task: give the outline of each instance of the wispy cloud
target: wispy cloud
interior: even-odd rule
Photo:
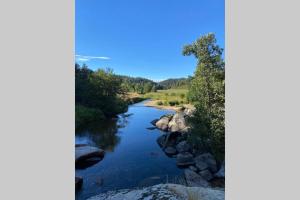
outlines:
[[[110,57],[100,56],[95,56],[79,55],[75,55],[77,61],[86,62],[94,59],[103,60],[108,60],[112,59]]]

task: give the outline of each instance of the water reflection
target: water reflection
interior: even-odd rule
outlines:
[[[126,120],[121,118],[120,120],[116,119],[107,120],[102,123],[94,123],[90,124],[86,127],[82,127],[76,130],[76,144],[80,144],[82,143],[91,145],[96,146],[108,152],[113,152],[115,148],[120,142],[120,137],[116,134],[118,130],[119,127],[127,126],[123,123],[127,123]]]

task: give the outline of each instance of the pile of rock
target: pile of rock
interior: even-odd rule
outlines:
[[[189,127],[186,122],[186,117],[193,115],[193,110],[188,109],[184,109],[184,110],[173,115],[166,115],[162,116],[159,120],[155,120],[150,123],[154,124],[158,128],[166,132],[157,139],[157,142],[162,149],[168,156],[177,158],[176,159],[177,166],[181,168],[185,168],[184,171],[185,178],[188,186],[196,186],[207,187],[211,184],[209,182],[216,178],[220,179],[224,179],[225,173],[224,162],[219,169],[216,161],[214,157],[209,153],[196,154],[196,152],[188,142],[186,141],[188,133]]]
[[[178,112],[173,115],[165,115],[158,119],[153,120],[151,123],[159,129],[163,131],[173,132],[177,132],[186,133],[189,131],[190,127],[187,125],[186,118],[192,115],[194,111],[194,109],[190,108],[182,108],[184,109]]]

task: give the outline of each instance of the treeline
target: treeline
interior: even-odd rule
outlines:
[[[111,69],[105,69],[107,70],[100,69],[96,71],[90,70],[86,65],[80,66],[79,64],[75,64],[75,121],[76,127],[79,127],[90,122],[97,121],[112,117],[118,114],[126,111],[128,107],[126,102],[121,98],[126,92],[122,86],[122,81],[119,77],[115,75]]]
[[[124,76],[118,75],[118,76],[122,81],[122,87],[128,92],[135,92],[139,94],[143,94],[151,92],[155,92],[159,89],[163,89],[157,83],[151,80],[144,78],[138,77],[134,77]]]
[[[192,77],[187,77],[189,78],[181,78],[169,79],[162,81],[158,83],[163,89],[187,89],[190,83]]]
[[[194,55],[198,61],[196,70],[190,84],[188,95],[189,101],[195,103],[196,110],[195,115],[189,119],[192,124],[192,127],[190,141],[192,143],[200,149],[205,149],[211,151],[220,160],[224,160],[225,148],[225,64],[222,57],[223,50],[216,43],[216,39],[214,34],[208,34],[201,37],[193,43],[184,47],[183,50],[183,55]]]

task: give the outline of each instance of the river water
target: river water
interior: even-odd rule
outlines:
[[[84,200],[90,197],[109,190],[133,188],[148,186],[160,183],[173,182],[177,183],[181,180],[183,172],[181,169],[177,168],[175,159],[166,156],[155,140],[163,133],[159,130],[148,130],[147,128],[153,126],[149,123],[154,119],[166,114],[174,113],[174,111],[166,110],[161,110],[156,108],[144,106],[143,102],[129,106],[128,112],[119,116],[119,119],[112,120],[92,125],[85,129],[76,131],[75,144],[89,144],[103,149],[106,153],[104,159],[96,164],[85,169],[76,169],[76,175],[83,177],[83,184],[81,190],[76,193],[76,200]]]

